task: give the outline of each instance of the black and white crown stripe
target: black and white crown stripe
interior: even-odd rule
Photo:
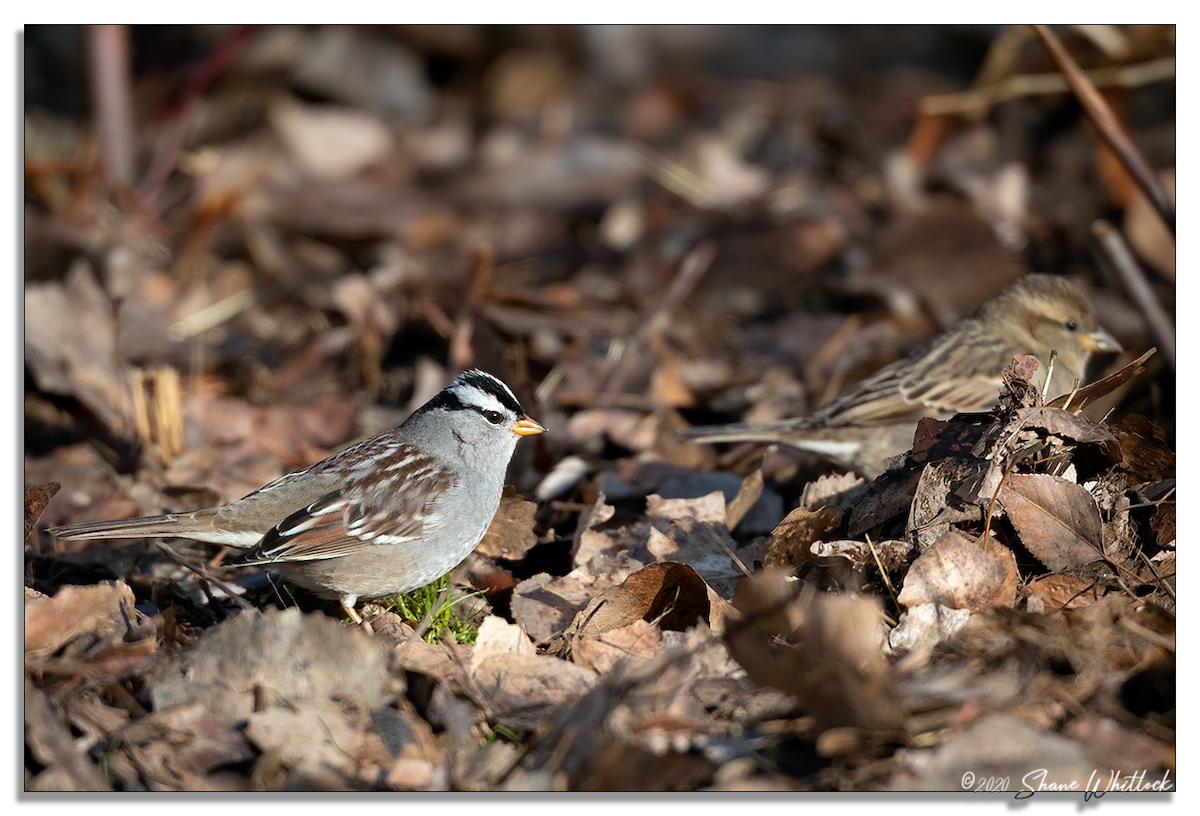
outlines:
[[[426,409],[463,410],[473,410],[483,413],[490,411],[497,411],[519,417],[524,414],[524,410],[509,388],[501,381],[492,375],[480,370],[468,370],[454,379],[448,386],[426,405]]]

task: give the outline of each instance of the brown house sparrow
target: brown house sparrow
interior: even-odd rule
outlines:
[[[353,620],[363,623],[354,607],[358,598],[402,594],[431,582],[464,560],[485,534],[500,502],[506,471],[519,438],[547,430],[527,416],[508,387],[492,375],[473,369],[462,374],[396,428],[347,448],[307,468],[285,475],[235,502],[192,512],[73,524],[49,530],[58,539],[111,539],[179,537],[246,550],[231,563],[275,567],[285,579],[338,601]]]
[[[921,417],[947,418],[956,413],[986,410],[997,402],[1002,371],[1016,354],[1035,354],[1042,361],[1033,383],[1040,389],[1044,383],[1051,350],[1058,352],[1048,392],[1052,397],[1070,391],[1076,380],[1082,380],[1091,353],[1122,351],[1118,342],[1099,326],[1092,306],[1080,289],[1065,278],[1031,273],[983,304],[972,316],[849,388],[820,410],[808,416],[763,423],[696,427],[680,431],[682,439],[694,442],[761,442],[785,444],[815,453],[871,477],[882,473],[884,460],[911,448],[915,425]]]

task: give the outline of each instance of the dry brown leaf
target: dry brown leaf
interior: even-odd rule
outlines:
[[[1122,470],[1126,471],[1134,482],[1161,481],[1175,476],[1175,452],[1167,445],[1164,431],[1141,415],[1129,414],[1111,429],[1120,443],[1120,459],[1118,463]]]
[[[322,182],[329,183],[347,180],[385,158],[392,146],[390,133],[381,121],[363,111],[326,104],[317,106],[302,104],[291,99],[282,97],[270,107],[268,114],[273,127],[302,172]]]
[[[844,501],[858,487],[867,484],[867,480],[851,472],[841,474],[824,474],[805,485],[801,494],[799,506],[814,511],[824,506],[829,505],[845,508]]]
[[[395,705],[371,711],[373,730],[367,732],[360,756],[361,765],[358,774],[363,781],[372,781],[381,776],[383,781],[379,786],[391,790],[443,790],[447,788],[446,760],[438,746],[430,725],[416,713],[411,703],[403,698]]]
[[[1170,771],[1170,776],[1176,776],[1176,745],[1163,743],[1139,731],[1124,725],[1111,718],[1085,714],[1066,723],[1063,730],[1064,734],[1092,748],[1098,756],[1098,767],[1117,769],[1124,775],[1145,773],[1145,780],[1161,779],[1164,771]]]
[[[524,500],[511,486],[505,485],[500,504],[488,530],[476,550],[491,558],[502,558],[508,560],[520,560],[537,544],[537,538],[534,528],[534,519],[537,508],[536,503]]]
[[[510,624],[495,615],[489,615],[480,623],[469,664],[469,671],[473,672],[484,658],[492,654],[509,653],[523,654],[532,656],[537,654],[537,650],[527,634],[519,624]]]
[[[145,780],[158,788],[170,790],[209,789],[204,783],[205,776],[219,766],[252,760],[255,755],[243,734],[239,731],[216,721],[208,710],[197,701],[189,701],[149,714],[123,729],[117,747],[131,758]]]
[[[307,700],[302,705],[284,706],[273,705],[265,710],[250,712],[243,733],[263,752],[251,773],[256,789],[264,790],[342,791],[357,787],[353,778],[365,731],[370,725],[370,713],[352,698]]]
[[[893,539],[876,542],[867,542],[848,540],[814,542],[809,549],[814,557],[821,559],[844,558],[859,566],[880,566],[885,572],[892,572],[902,566],[909,553],[913,550],[914,545],[910,541]]]
[[[1013,427],[1042,430],[1055,436],[1081,443],[1103,442],[1114,438],[1114,433],[1111,428],[1092,421],[1088,417],[1050,406],[1039,406],[1020,410],[1014,417]]]
[[[713,491],[705,495],[693,498],[678,498],[668,499],[655,494],[649,495],[646,500],[646,514],[648,518],[674,521],[683,518],[689,518],[712,524],[724,524],[726,516],[726,504],[722,491]]]
[[[757,469],[745,478],[734,499],[726,505],[725,525],[728,530],[735,530],[738,524],[763,493],[763,475],[761,469]]]
[[[643,619],[656,623],[660,628],[682,630],[702,620],[707,622],[710,611],[707,588],[697,571],[688,565],[671,562],[653,563],[626,578],[620,585],[612,587],[593,599],[575,617],[564,633],[564,642],[569,645],[572,638],[582,636],[596,636]]]
[[[902,613],[896,626],[889,632],[888,641],[889,648],[895,653],[925,653],[937,644],[947,640],[967,624],[971,617],[970,611],[965,609],[956,609],[936,603],[924,603],[910,607]]]
[[[1102,545],[1102,526],[1099,509],[1092,495],[1081,486],[1047,474],[1014,474],[1001,488],[998,497],[1027,549],[1052,572],[1059,572],[1092,563],[1103,558]]]
[[[1156,509],[1150,523],[1157,535],[1157,545],[1162,548],[1173,547],[1176,537],[1175,501],[1171,500],[1160,504]]]
[[[948,458],[931,462],[922,469],[909,510],[906,534],[916,540],[919,549],[923,551],[952,529],[953,524],[977,520],[982,515],[977,504],[962,499],[959,494],[964,485],[974,485],[980,471],[987,468],[987,464],[971,458]]]
[[[897,601],[905,606],[912,607],[927,603],[935,603],[952,608],[976,611],[997,606],[1012,606],[1015,600],[1019,577],[1013,552],[992,538],[976,541],[950,529],[912,563]]]
[[[832,506],[824,506],[814,511],[800,507],[790,512],[771,534],[769,550],[763,564],[768,567],[782,567],[794,569],[810,561],[814,544],[835,531],[840,527],[844,514],[843,510]]]
[[[1073,394],[1061,395],[1047,403],[1047,408],[1059,409],[1069,405],[1072,411],[1077,412],[1094,402],[1145,371],[1145,362],[1157,351],[1153,348],[1115,373],[1080,388]]]
[[[575,413],[570,418],[567,425],[568,437],[582,453],[599,454],[607,440],[631,450],[635,450],[635,435],[644,418],[641,413],[633,410],[616,408],[588,408]]]
[[[565,576],[556,578],[546,573],[540,573],[518,584],[514,589],[511,605],[514,619],[538,642],[542,642],[565,629],[580,610],[599,593],[612,587],[643,567],[642,563],[622,553],[615,556],[601,555],[594,557]]]
[[[220,722],[231,725],[244,721],[263,700],[268,706],[292,706],[305,701],[349,695],[373,708],[388,702],[398,691],[388,676],[389,645],[380,638],[372,638],[356,627],[343,625],[321,613],[302,614],[299,609],[268,609],[245,612],[208,630],[194,647],[146,676],[154,706],[158,710],[194,699],[203,703]]]
[[[24,736],[26,748],[45,769],[32,778],[26,780],[25,789],[29,791],[108,791],[113,787],[105,780],[96,764],[76,747],[74,737],[62,717],[61,709],[51,705],[45,693],[26,677],[24,688]]]
[[[1095,583],[1064,573],[1057,573],[1040,577],[1032,581],[1021,591],[1030,611],[1048,611],[1063,608],[1078,608],[1094,602],[1103,591]],[[1034,609],[1035,604],[1040,604],[1040,609]]]
[[[25,287],[24,353],[26,365],[43,391],[74,396],[96,413],[117,439],[129,439],[133,433],[133,407],[127,368],[117,354],[115,322],[111,303],[95,277],[88,262],[80,257],[72,265],[63,282],[31,283]]]
[[[736,543],[730,536],[723,523],[711,523],[684,516],[673,521],[665,535],[656,528],[650,528],[646,549],[659,562],[679,562],[692,567],[709,587],[721,597],[726,598],[731,597],[737,580],[746,573],[735,551]]]
[[[607,675],[621,662],[634,658],[649,658],[661,653],[663,649],[662,630],[642,618],[628,625],[593,636],[581,636],[572,644],[571,655],[572,661],[601,675]]]
[[[128,585],[120,581],[110,581],[88,586],[67,585],[50,598],[26,588],[24,615],[24,645],[26,668],[36,667],[47,672],[55,665],[68,660],[102,660],[105,654],[148,640],[153,647],[155,624],[137,610],[133,593]]]
[[[616,509],[605,501],[605,495],[601,493],[592,506],[587,508],[580,514],[574,535],[572,552],[573,558],[573,565],[577,568],[587,563],[594,557],[601,554],[614,555],[624,548],[618,543],[616,534],[595,529],[611,519]]]
[[[483,660],[472,673],[474,685],[482,696],[489,719],[519,732],[533,731],[553,719],[560,709],[586,694],[598,679],[594,673],[571,662],[548,656],[532,656],[513,653],[493,654]]]
[[[226,467],[242,459],[267,454],[275,456],[287,465],[307,465],[327,456],[330,448],[345,442],[350,432],[350,424],[357,409],[357,401],[347,398],[322,398],[311,406],[297,407],[284,405],[261,407],[239,398],[197,392],[186,399],[185,412],[189,425],[200,433],[199,443],[210,442],[221,444],[220,466]]]
[[[761,572],[739,582],[733,602],[743,617],[743,624],[730,626],[724,636],[730,652],[754,682],[793,694],[822,727],[850,726],[886,730],[898,728],[902,719],[899,702],[889,680],[887,664],[882,655],[882,619],[877,604],[864,598],[848,595],[821,595],[811,591],[798,593],[778,569]]]

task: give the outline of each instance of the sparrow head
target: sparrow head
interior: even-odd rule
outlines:
[[[1093,306],[1083,292],[1067,278],[1043,274],[1030,274],[1003,291],[980,308],[979,317],[1001,335],[1013,336],[1014,346],[1038,355],[1046,364],[1051,350],[1058,352],[1056,365],[1062,365],[1076,378],[1082,378],[1091,353],[1121,352],[1121,346],[1111,334],[1099,327]]]

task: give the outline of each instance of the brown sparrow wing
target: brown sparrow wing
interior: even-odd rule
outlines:
[[[985,336],[978,322],[968,321],[958,330],[942,335],[905,358],[887,366],[853,386],[824,408],[804,420],[809,427],[826,427],[885,424],[925,417],[984,410],[996,403],[1001,382],[1000,373],[1013,355],[1007,343]]]
[[[372,467],[355,468],[343,488],[333,491],[286,517],[268,532],[257,546],[232,562],[240,565],[263,564],[285,561],[307,561],[340,557],[376,545],[398,544],[421,539],[428,509],[452,484],[452,475],[432,458],[405,444],[395,444],[379,450]]]

